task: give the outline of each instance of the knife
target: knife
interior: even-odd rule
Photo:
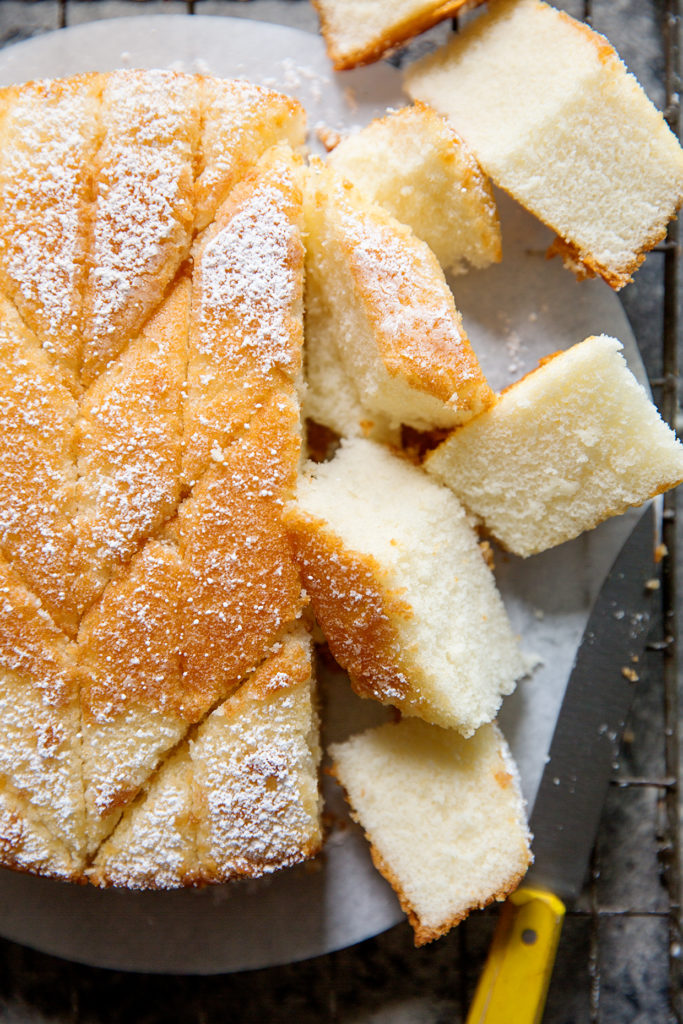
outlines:
[[[580,892],[630,704],[653,612],[654,592],[645,585],[654,574],[655,522],[654,504],[648,505],[607,575],[591,612],[571,672],[530,821],[535,859],[523,885],[504,903],[488,957],[467,1018],[467,1024],[537,1024],[541,1020],[565,910],[564,902],[574,899]]]

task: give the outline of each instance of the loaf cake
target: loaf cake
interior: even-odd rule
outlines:
[[[368,199],[384,207],[401,222],[411,227],[417,237],[426,242],[444,269],[457,274],[471,268],[482,268],[501,259],[501,237],[495,202],[490,185],[470,150],[443,118],[428,106],[419,102],[395,111],[343,139],[332,151],[326,162],[337,174],[355,184]]]
[[[0,703],[0,850],[5,864],[42,874],[106,884],[162,886],[263,873],[312,855],[320,846],[315,705],[308,648],[299,623],[306,600],[281,522],[282,504],[293,496],[300,456],[303,323],[302,160],[290,147],[303,142],[304,114],[297,102],[256,86],[170,72],[120,71],[15,87],[0,92],[0,421],[6,449],[0,469]],[[186,781],[187,841],[203,851],[191,873],[167,875],[179,852],[173,831],[155,838],[158,859],[143,876],[136,867],[149,853],[137,824],[172,777],[180,801],[180,776]],[[248,816],[255,822],[249,845],[222,839]],[[246,784],[242,765],[252,765],[271,801]],[[283,719],[281,731],[256,727],[260,715]]]
[[[321,30],[326,42],[328,53],[336,71],[374,62],[389,50],[445,19],[453,16],[472,0],[372,0],[312,0],[319,14]]]
[[[332,461],[311,466],[298,483],[296,499],[286,510],[285,519],[295,558],[321,628],[338,663],[347,670],[357,693],[395,706],[405,714],[458,730],[466,737],[495,716],[502,699],[524,672],[524,663],[490,571],[459,503],[421,470],[376,442],[360,438],[344,441]]]
[[[541,366],[505,390],[494,407],[449,436],[425,461],[425,469],[449,487],[501,545],[522,557],[537,553],[569,539],[683,481],[683,448],[625,364],[620,343],[612,337],[594,336],[542,362]]]
[[[385,432],[404,423],[419,429],[456,426],[490,405],[494,398],[463,328],[462,320],[435,256],[409,229],[376,204],[370,203],[358,189],[317,163],[308,174],[305,203],[307,262],[306,293],[306,369],[309,392],[305,403],[308,415],[339,433],[360,435],[366,423]]]
[[[673,133],[605,38],[541,0],[491,0],[486,13],[474,19],[444,48],[407,69],[406,91],[443,113],[473,151],[487,175],[554,230],[559,238],[554,248],[579,275],[600,275],[615,289],[627,284],[649,250],[666,234],[666,226],[683,200],[683,153]]]
[[[518,886],[531,860],[525,814],[517,771],[505,741],[495,724],[482,726],[471,739],[416,719],[405,719],[366,731],[332,747],[333,771],[346,791],[355,819],[360,823],[370,843],[374,864],[396,891],[414,929],[416,946],[432,941],[463,919],[471,910],[503,898]]]

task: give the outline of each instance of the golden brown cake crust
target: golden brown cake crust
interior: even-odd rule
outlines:
[[[484,0],[436,0],[432,10],[424,11],[412,17],[398,21],[387,32],[361,47],[348,51],[341,50],[335,37],[334,29],[324,5],[320,0],[311,0],[320,17],[322,35],[325,39],[328,54],[336,71],[370,64],[380,59],[384,54],[449,17],[453,17],[466,6],[475,6]]]
[[[205,719],[266,657],[297,620],[306,601],[279,515],[293,492],[301,446],[297,389],[301,374],[303,275],[301,162],[282,141],[303,142],[304,112],[297,102],[263,88],[165,71],[122,71],[0,90],[0,428],[6,443],[0,470],[0,580],[4,610],[0,618],[0,701],[6,704],[0,755],[0,785],[8,795],[1,860],[25,870],[74,878],[139,790],[193,724]],[[208,409],[191,407],[191,399],[217,398],[217,419],[242,391],[247,397],[228,432],[204,430],[189,480],[182,471]],[[205,378],[209,370],[219,382],[212,393]],[[207,226],[190,259],[196,231]]]
[[[416,391],[439,400],[465,419],[491,405],[495,399],[464,329],[461,317],[435,255],[411,230],[378,205],[367,202],[360,191],[349,182],[316,164],[309,175],[311,219],[322,221],[322,248],[337,249],[353,283],[354,300],[363,311],[371,330],[373,344],[387,373]]]
[[[548,259],[558,255],[566,267],[574,272],[578,280],[599,276],[617,292],[633,280],[633,275],[644,261],[649,251],[667,235],[666,224],[658,231],[644,240],[639,251],[629,263],[617,269],[608,267],[596,260],[592,254],[581,250],[571,242],[557,235],[547,252]]]
[[[398,594],[394,595],[382,585],[382,569],[373,557],[349,551],[322,520],[289,505],[283,516],[292,550],[317,618],[332,653],[340,665],[348,671],[354,688],[360,696],[372,697],[385,703],[400,701],[410,690],[398,633],[391,619],[406,619],[412,615],[412,609]]]
[[[317,717],[313,696],[310,640],[299,630],[288,635],[237,692],[216,708],[162,766],[97,855],[88,876],[96,885],[155,889],[224,882],[236,877],[257,877],[281,867],[297,863],[319,852],[322,840],[319,817]]]

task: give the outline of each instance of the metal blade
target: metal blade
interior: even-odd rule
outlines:
[[[548,889],[566,899],[576,896],[581,888],[630,704],[656,599],[644,583],[654,575],[655,510],[652,505],[645,510],[612,567],[593,607],[573,666],[530,821],[535,861],[527,877],[528,884]]]

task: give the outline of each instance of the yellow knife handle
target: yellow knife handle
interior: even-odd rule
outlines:
[[[563,903],[551,893],[522,886],[511,895],[503,906],[490,951],[467,1018],[467,1024],[540,1024],[544,1007],[565,911]]]

